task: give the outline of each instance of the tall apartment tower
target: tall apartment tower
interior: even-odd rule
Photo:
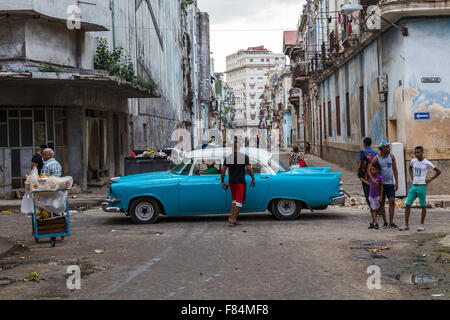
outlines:
[[[268,50],[262,46],[251,47],[246,50],[241,50],[226,57],[226,75],[228,85],[232,88],[235,93],[236,101],[235,110],[236,108],[235,119],[238,135],[256,135],[260,120],[260,107],[265,86],[270,75],[282,71],[286,62],[286,56],[283,54],[276,54]]]

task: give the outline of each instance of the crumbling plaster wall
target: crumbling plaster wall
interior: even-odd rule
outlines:
[[[158,90],[161,94],[161,98],[155,99],[129,99],[131,118],[133,124],[133,149],[138,150],[159,148],[168,143],[171,139],[172,132],[180,122],[181,112],[183,105],[182,49],[181,13],[180,3],[172,1],[159,1],[152,0],[135,2],[113,1],[114,27],[113,41],[115,46],[122,46],[135,66],[137,74],[144,78],[151,77],[158,85]],[[151,11],[153,11],[155,22],[152,16]]]

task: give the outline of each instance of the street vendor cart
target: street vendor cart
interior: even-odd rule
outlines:
[[[61,237],[63,241],[65,236],[70,236],[70,220],[68,196],[68,189],[56,189],[58,190],[45,191],[33,191],[32,196],[34,204],[34,212],[32,216],[32,223],[33,233],[36,243],[43,238],[50,238],[52,247],[55,247],[57,237]],[[44,211],[46,215],[44,218],[43,213]]]

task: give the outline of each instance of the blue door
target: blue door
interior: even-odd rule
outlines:
[[[226,213],[227,209],[226,203],[227,193],[230,193],[229,189],[226,191],[222,188],[220,175],[195,175],[191,176],[184,176],[179,183],[179,192],[180,214],[183,215],[199,214]]]
[[[263,174],[255,173],[256,186],[254,188],[251,184],[251,179],[250,175],[246,174],[246,197],[242,212],[247,212],[251,211],[256,212],[264,212],[267,208],[263,207],[267,193],[269,189],[272,176],[268,174]],[[231,197],[231,192],[227,191],[227,210],[230,211],[231,209],[232,198]]]

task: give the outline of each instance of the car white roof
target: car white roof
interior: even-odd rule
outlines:
[[[184,156],[185,158],[200,159],[198,158],[205,159],[222,159],[232,153],[232,147],[228,147],[226,148],[207,148],[200,150],[195,150],[185,153]],[[249,148],[242,148],[238,151],[245,154],[250,157],[249,158],[258,160],[263,163],[267,163],[270,159],[273,154],[263,149],[255,148],[247,147]]]

